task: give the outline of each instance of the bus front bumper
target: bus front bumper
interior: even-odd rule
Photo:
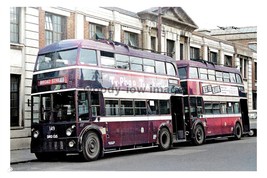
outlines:
[[[78,138],[71,138],[53,139],[36,139],[32,138],[31,143],[31,151],[32,153],[43,152],[65,152],[72,153],[79,152],[80,150],[79,141],[78,143]]]

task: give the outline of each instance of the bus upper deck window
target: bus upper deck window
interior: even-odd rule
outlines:
[[[223,76],[223,81],[226,82],[230,82],[230,74],[229,73],[225,73],[224,71]]]
[[[166,74],[165,63],[160,61],[155,61],[156,67],[156,73],[159,74]]]
[[[77,49],[68,49],[70,50],[58,51],[57,51],[40,55],[39,55],[37,59],[37,63],[36,70],[43,70],[55,68],[64,67],[70,65],[72,65],[76,63],[77,51]]]
[[[216,80],[219,81],[223,81],[222,76],[222,72],[220,72],[216,71]]]
[[[230,73],[230,80],[232,83],[236,83],[236,78],[234,73]]]
[[[236,79],[237,83],[242,83],[242,80],[240,75],[238,74],[236,74]]]
[[[215,80],[215,71],[213,70],[208,69],[208,76],[209,80]]]
[[[173,64],[169,63],[166,63],[167,73],[168,75],[175,76],[176,74],[175,68]]]
[[[144,71],[144,72],[155,73],[155,61],[150,59],[143,59]]]
[[[182,68],[178,68],[179,78],[182,79],[186,79],[187,77],[187,68],[185,67],[180,67]]]
[[[197,69],[196,67],[190,67],[189,70],[189,78],[198,78],[198,74]]]
[[[103,51],[100,52],[101,58],[101,65],[109,67],[113,67],[114,69],[115,65],[115,62],[114,53]]]
[[[83,49],[81,49],[80,52],[80,63],[83,64],[92,64],[97,65],[97,61],[96,52],[95,50]]]
[[[121,69],[125,69],[129,70],[130,67],[129,62],[129,56],[117,54],[116,57],[116,67]]]
[[[207,69],[199,68],[199,77],[200,79],[204,79],[207,80],[208,78],[207,73]]]
[[[131,70],[136,71],[143,71],[143,67],[142,66],[143,62],[142,58],[134,57],[130,56],[130,61],[131,65],[130,63]]]

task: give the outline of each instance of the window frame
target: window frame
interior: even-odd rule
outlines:
[[[127,32],[129,31],[124,31],[124,44],[128,44],[127,45],[132,47],[136,47],[140,46],[138,44],[138,35],[137,33]]]
[[[67,31],[67,19],[66,17],[61,15],[55,14],[49,12],[45,12],[45,44],[47,45],[66,39]],[[61,28],[56,28],[59,27]],[[56,30],[59,29],[61,30]]]
[[[12,74],[10,76],[10,127],[19,127],[21,126],[20,113],[20,87],[21,77],[20,75]],[[13,111],[16,110],[16,112]]]
[[[199,71],[199,79],[208,80],[208,70],[205,68],[199,68],[198,73]],[[203,77],[204,76],[206,77]]]
[[[101,39],[103,38],[105,39],[106,37],[104,33],[106,27],[105,26],[94,23],[89,22],[89,39],[91,39],[95,40],[99,39],[99,35]]]
[[[10,7],[10,42],[13,43],[20,43],[20,29],[21,17],[20,19],[21,13],[21,8],[19,7]],[[14,22],[13,20],[14,18]]]
[[[198,79],[199,77],[198,68],[196,67],[189,67],[188,76],[188,78],[194,79]]]
[[[115,53],[115,57],[116,65],[115,63],[116,68],[127,70],[130,70],[130,57],[128,55],[116,54]],[[126,64],[127,68],[120,67],[123,66],[125,65],[121,65],[119,68],[118,64]]]
[[[92,49],[85,48],[81,48],[79,52],[79,63],[82,64],[89,65],[93,65],[97,66],[98,64],[97,55],[97,51]],[[95,56],[94,61],[95,62],[90,62],[93,60],[89,60],[89,62],[81,61],[81,60],[83,56],[82,55],[82,51],[90,51],[90,56],[89,57],[93,56],[92,55],[91,52],[94,52],[94,58]]]

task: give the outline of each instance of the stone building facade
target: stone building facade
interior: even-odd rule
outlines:
[[[256,86],[254,76],[256,71],[254,66],[257,59],[257,53],[249,48],[245,45],[224,39],[219,38],[203,32],[197,31],[198,27],[195,22],[191,19],[181,7],[171,7],[153,8],[142,11],[138,13],[134,13],[123,9],[113,7],[85,8],[43,7],[11,7],[10,10],[10,67],[11,87],[10,91],[11,105],[10,119],[11,121],[11,150],[22,149],[27,149],[30,145],[30,108],[27,103],[30,98],[32,75],[38,49],[59,40],[74,38],[79,39],[94,39],[103,38],[124,43],[135,48],[141,48],[145,50],[154,51],[170,56],[178,60],[187,60],[200,58],[209,61],[222,65],[236,67],[242,70],[246,77],[246,88],[248,95],[249,110],[255,112],[253,92]]]
[[[31,124],[30,117],[31,117],[30,108],[28,105],[28,99],[30,99],[32,81],[32,77],[33,69],[36,59],[36,54],[38,53],[39,45],[39,13],[38,8],[26,7],[25,8],[11,7],[10,10],[10,78],[10,101],[11,107],[10,107],[11,147],[12,150],[16,149],[20,149],[29,148],[31,131],[30,128]]]

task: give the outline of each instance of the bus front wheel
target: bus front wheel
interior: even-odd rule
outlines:
[[[100,140],[98,136],[95,132],[87,132],[83,139],[83,156],[86,161],[90,161],[97,160],[99,156],[101,151],[101,147]]]
[[[159,146],[160,150],[164,151],[169,149],[171,145],[171,137],[170,133],[167,128],[163,128],[160,130],[159,137]]]

